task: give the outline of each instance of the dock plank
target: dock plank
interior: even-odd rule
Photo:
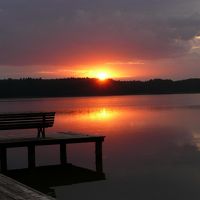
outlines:
[[[24,143],[25,147],[27,144],[32,144],[30,143],[37,145],[45,145],[62,142],[62,141],[68,143],[76,143],[89,142],[93,142],[99,140],[104,140],[104,136],[99,136],[83,134],[76,133],[70,132],[60,132],[58,133],[50,134],[44,138],[30,137],[15,137],[15,138],[7,136],[8,137],[0,135],[0,145],[13,146],[13,147],[16,145],[22,145],[22,147]]]
[[[0,199],[3,200],[55,200],[55,199],[44,194],[29,187],[24,185],[21,183],[17,181],[2,174],[0,174]]]

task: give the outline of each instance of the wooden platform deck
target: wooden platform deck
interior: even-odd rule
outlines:
[[[0,146],[12,147],[27,146],[27,144],[44,145],[49,145],[58,143],[63,142],[67,144],[72,143],[85,143],[90,142],[103,141],[105,137],[103,136],[94,136],[85,134],[70,132],[57,132],[59,133],[51,134],[47,135],[45,138],[29,137],[15,137],[7,135],[3,135],[3,137],[0,133]]]
[[[55,200],[55,199],[44,194],[20,183],[13,179],[8,177],[1,174],[0,175],[0,199],[3,200]]]
[[[102,144],[104,140],[105,136],[95,136],[70,132],[58,132],[60,133],[50,134],[45,137],[46,138],[28,137],[21,137],[13,138],[13,135],[9,136],[10,135],[1,135],[0,133],[0,152],[1,166],[1,170],[2,172],[7,170],[7,148],[26,147],[28,148],[28,168],[35,168],[36,164],[35,155],[35,148],[36,146],[45,145],[52,145],[56,144],[60,145],[60,163],[63,165],[67,164],[67,151],[66,146],[67,144],[80,143],[87,143],[91,142],[96,144],[95,145],[96,171],[101,172],[103,172],[102,151]]]

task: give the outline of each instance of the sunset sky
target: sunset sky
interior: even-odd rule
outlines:
[[[0,0],[0,78],[40,77],[44,78],[85,77],[96,77],[98,73],[106,72],[110,78],[125,80],[130,79],[144,80],[154,78],[161,78],[182,79],[194,77],[200,77],[200,0]]]

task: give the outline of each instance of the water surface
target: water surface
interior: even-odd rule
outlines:
[[[58,200],[71,199],[93,199],[98,200],[103,199],[130,200],[134,199],[139,200],[153,199],[182,200],[186,199],[195,200],[200,198],[200,104],[200,95],[196,94],[192,95],[174,95],[130,96],[96,97],[70,98],[17,99],[7,100],[0,100],[0,112],[30,112],[55,111],[56,115],[54,127],[49,129],[47,134],[53,134],[60,131],[73,131],[106,136],[103,148],[104,171],[106,175],[106,180],[102,181],[91,182],[59,187],[55,188],[56,193]],[[74,164],[88,168],[94,169],[94,148],[93,144],[82,145],[68,145],[69,161]],[[54,164],[59,162],[58,155],[58,146],[49,147],[37,147],[37,165]],[[10,168],[17,168],[26,166],[26,152],[23,148],[19,150],[11,149],[9,151],[10,158],[8,163]],[[16,158],[20,156],[20,162]]]

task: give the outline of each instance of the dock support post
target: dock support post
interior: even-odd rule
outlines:
[[[102,173],[103,171],[103,167],[102,152],[102,141],[96,141],[95,143],[95,147],[96,161],[96,171]]]
[[[0,153],[1,167],[1,172],[3,172],[7,170],[7,151],[6,147],[1,147],[0,149]]]
[[[36,164],[35,159],[35,145],[32,145],[32,144],[28,146],[28,168],[31,168],[29,169],[34,168],[35,168]]]
[[[61,165],[66,165],[67,163],[67,156],[66,147],[66,143],[60,143],[60,161]]]

